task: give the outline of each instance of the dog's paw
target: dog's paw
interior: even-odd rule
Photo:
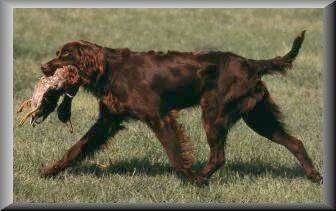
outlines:
[[[39,174],[43,177],[52,177],[56,175],[59,171],[57,167],[58,166],[54,164],[50,164],[50,165],[41,166],[39,170]]]
[[[308,177],[312,182],[316,183],[323,184],[323,177],[319,174],[321,173],[315,172],[311,173],[313,174],[308,175]]]
[[[205,177],[201,176],[197,176],[196,178],[195,176],[194,184],[195,184],[199,187],[204,187],[209,185],[209,180]]]

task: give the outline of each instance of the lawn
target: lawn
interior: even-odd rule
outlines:
[[[233,52],[249,58],[263,59],[285,54],[290,48],[294,37],[302,30],[307,29],[306,39],[299,55],[287,77],[273,76],[263,77],[276,101],[282,108],[289,131],[302,140],[308,152],[318,169],[323,173],[322,124],[322,98],[323,72],[322,55],[323,11],[319,9],[14,9],[14,112],[22,100],[30,96],[35,83],[41,77],[40,64],[53,58],[58,47],[71,40],[83,39],[114,48],[127,47],[139,51],[156,50],[165,51],[169,50],[190,51],[205,49],[214,49]],[[323,186],[312,183],[305,176],[294,156],[284,148],[256,134],[241,121],[236,124],[229,133],[227,148],[227,161],[225,166],[212,177],[209,186],[201,188],[185,182],[174,173],[160,144],[151,131],[142,123],[134,121],[125,122],[125,129],[109,140],[109,147],[92,158],[72,167],[53,178],[43,178],[39,176],[38,169],[41,165],[60,158],[67,149],[87,131],[97,117],[98,112],[97,100],[83,89],[75,98],[73,104],[72,116],[75,132],[71,134],[53,113],[44,123],[34,128],[29,125],[18,127],[17,121],[18,115],[14,113],[14,202],[95,202],[154,203],[162,202],[187,203],[205,202],[218,203],[324,203]],[[191,139],[197,160],[194,167],[196,169],[206,162],[209,151],[201,121],[200,109],[196,107],[182,111],[178,121],[184,124],[187,133]],[[98,163],[107,165],[107,169],[100,169]]]

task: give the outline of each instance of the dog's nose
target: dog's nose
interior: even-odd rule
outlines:
[[[42,64],[41,67],[41,69],[44,75],[48,76],[52,73],[50,73],[50,69],[48,65],[46,64]]]
[[[48,65],[47,64],[43,64],[42,63],[41,68],[42,71],[48,69]]]

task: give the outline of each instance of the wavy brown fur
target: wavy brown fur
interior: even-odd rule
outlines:
[[[303,167],[308,177],[315,181],[319,182],[323,179],[313,165],[301,142],[286,132],[280,119],[280,111],[270,96],[265,85],[261,80],[261,76],[265,74],[282,73],[291,66],[301,46],[304,36],[304,32],[295,39],[291,50],[285,56],[267,60],[253,60],[228,52],[215,51],[185,52],[170,51],[166,53],[150,51],[146,52],[134,52],[128,49],[113,49],[104,47],[85,41],[76,41],[65,44],[60,50],[56,58],[42,66],[43,74],[52,75],[56,68],[66,65],[73,65],[78,68],[81,76],[81,85],[96,96],[99,100],[99,118],[89,131],[68,151],[62,159],[41,169],[42,175],[50,175],[58,173],[79,158],[93,153],[121,128],[120,123],[124,120],[130,118],[136,119],[144,122],[152,129],[167,153],[170,163],[175,169],[184,173],[189,180],[203,185],[211,175],[225,163],[225,149],[226,137],[229,130],[236,121],[243,117],[248,126],[261,135],[288,148],[298,160]],[[210,149],[210,157],[206,165],[196,174],[191,168],[193,160],[191,144],[182,129],[182,125],[177,123],[176,118],[177,112],[182,109],[201,104],[203,123]]]

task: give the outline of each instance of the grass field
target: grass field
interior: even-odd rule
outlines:
[[[303,29],[307,29],[307,36],[293,69],[287,77],[269,76],[264,78],[272,95],[285,113],[285,121],[292,134],[302,139],[307,150],[318,169],[323,173],[322,130],[322,51],[322,24],[323,14],[321,9],[73,9],[14,9],[14,111],[22,100],[30,96],[34,85],[41,75],[40,64],[54,57],[57,48],[66,42],[76,39],[83,39],[114,48],[128,47],[133,50],[144,51],[152,49],[164,51],[169,50],[190,51],[202,49],[215,49],[234,52],[249,58],[262,59],[282,55],[290,49],[294,37]],[[44,123],[35,128],[28,125],[19,128],[16,121],[18,117],[14,112],[14,201],[19,202],[117,202],[136,203],[169,202],[191,203],[200,202],[235,203],[323,203],[323,186],[311,183],[306,177],[295,159],[286,149],[257,135],[242,122],[238,122],[229,133],[227,148],[227,164],[219,171],[214,174],[208,187],[200,188],[185,182],[175,175],[160,144],[152,133],[143,123],[133,121],[125,123],[126,128],[109,141],[108,149],[60,174],[55,178],[47,179],[39,177],[38,169],[41,165],[60,158],[67,149],[88,130],[97,117],[97,99],[82,90],[73,101],[72,121],[76,130],[72,135],[53,113]],[[200,109],[196,107],[182,111],[179,121],[184,123],[187,133],[191,138],[197,160],[194,167],[199,168],[207,159],[209,151],[200,119]],[[97,163],[108,165],[106,170],[99,169]]]

